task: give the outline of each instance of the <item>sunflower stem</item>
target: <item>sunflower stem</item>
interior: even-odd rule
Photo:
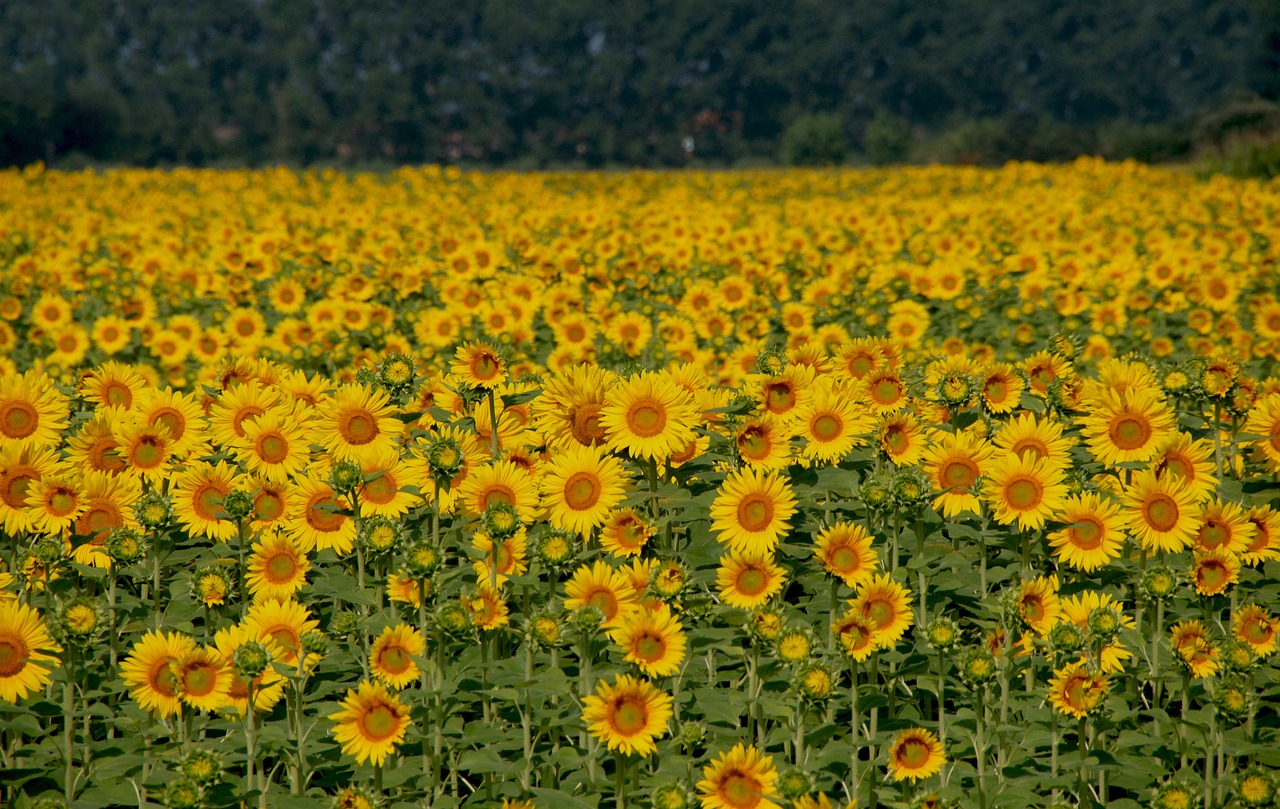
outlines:
[[[247,612],[248,602],[246,591],[246,551],[247,533],[245,529],[245,522],[243,518],[237,520],[237,551],[238,555],[237,584],[239,595],[241,617],[242,621]],[[158,547],[156,551],[158,557]]]
[[[76,661],[74,651],[68,644],[66,669],[64,673],[66,677],[63,690],[63,717],[64,721],[63,738],[65,755],[64,786],[65,799],[69,805],[74,799],[74,783],[73,779],[74,765],[75,671]]]
[[[917,578],[919,594],[919,626],[923,627],[927,626],[927,581],[925,569],[925,542],[924,521],[922,516],[917,518],[916,526],[918,561]]]
[[[1056,783],[1059,773],[1059,751],[1060,739],[1058,710],[1051,707],[1050,713],[1051,723],[1051,734],[1050,738],[1051,748],[1051,778],[1054,783],[1052,798],[1056,803],[1061,793],[1057,788]]]
[[[1186,770],[1188,766],[1188,716],[1190,708],[1189,699],[1190,672],[1184,672],[1182,678],[1181,708],[1179,720],[1180,764],[1180,769]]]
[[[1223,477],[1224,473],[1222,458],[1220,427],[1221,411],[1221,406],[1219,402],[1215,401],[1213,411],[1213,421],[1211,426],[1214,442],[1215,471],[1220,481]]]
[[[1081,717],[1078,722],[1077,729],[1078,775],[1077,794],[1078,805],[1082,807],[1087,806],[1087,761],[1086,718]]]
[[[615,755],[616,768],[615,766],[615,805],[616,809],[625,809],[626,805],[626,788],[627,784],[626,771],[626,760],[622,753],[618,752]]]
[[[524,758],[524,767],[521,780],[523,789],[527,792],[532,784],[533,754],[531,715],[531,693],[530,684],[533,679],[533,654],[532,639],[526,639],[524,645],[524,677],[525,685],[523,689],[521,714],[522,734],[522,743]]]
[[[795,716],[794,757],[794,767],[803,768],[805,749],[805,705],[803,693],[797,692]]]
[[[856,662],[850,659],[850,698],[851,702],[850,743],[851,748],[849,793],[856,800],[860,788],[859,757],[859,746],[860,720],[858,682],[858,671]]]
[[[254,685],[252,679],[247,677],[247,702],[245,718],[246,768],[246,781],[248,791],[256,789],[257,781],[255,773],[256,767],[256,739],[254,697]]]
[[[984,683],[980,688],[978,698],[975,703],[975,738],[974,742],[975,750],[977,777],[977,786],[980,809],[986,809],[987,801],[985,788],[986,780],[986,753],[985,718],[988,686]]]
[[[835,650],[835,629],[838,598],[838,590],[840,581],[834,574],[831,579],[830,587],[829,612],[827,644],[827,650],[829,654],[834,654]]]
[[[498,437],[498,419],[496,401],[496,395],[493,388],[487,388],[487,394],[491,423],[491,452],[492,458],[496,461],[500,459],[500,451]]]

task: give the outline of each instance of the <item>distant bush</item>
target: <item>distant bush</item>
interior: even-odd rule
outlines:
[[[863,137],[863,147],[872,164],[883,165],[905,162],[910,154],[913,138],[909,122],[880,109],[866,128]]]
[[[1185,159],[1192,151],[1193,143],[1187,127],[1173,124],[1145,124],[1117,123],[1103,128],[1098,137],[1100,154],[1111,160],[1131,159],[1146,163],[1162,163]]]
[[[781,159],[786,165],[803,166],[836,165],[844,161],[848,151],[848,145],[842,120],[835,114],[808,114],[797,118],[783,133],[781,148]]]
[[[1259,98],[1246,98],[1232,101],[1204,115],[1195,125],[1192,131],[1192,138],[1198,145],[1221,147],[1236,138],[1280,132],[1280,104]]]

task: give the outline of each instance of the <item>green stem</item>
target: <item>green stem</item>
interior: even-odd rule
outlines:
[[[859,750],[860,720],[857,664],[851,660],[850,669],[850,685],[851,719],[850,725],[851,737],[850,783],[849,790],[850,795],[856,799],[858,794],[860,785],[859,760]]]
[[[983,684],[980,688],[978,701],[975,705],[975,722],[976,726],[975,749],[977,776],[977,784],[980,809],[986,809],[987,805],[986,790],[986,769],[987,747],[985,729],[985,719],[987,696],[987,685]]]
[[[532,729],[532,716],[531,693],[530,685],[533,679],[533,651],[531,639],[525,639],[524,676],[525,684],[523,689],[521,717],[522,731],[522,742],[524,758],[524,767],[522,777],[522,786],[526,792],[530,789],[532,782],[533,756]]]
[[[75,659],[74,650],[69,647],[67,654],[66,678],[63,691],[63,705],[64,733],[65,771],[64,792],[66,801],[69,805],[74,799],[74,733],[75,705]]]
[[[489,411],[491,419],[491,453],[494,461],[500,460],[500,453],[498,437],[498,417],[495,392],[492,387],[487,390],[488,398]]]
[[[797,693],[795,716],[794,755],[794,766],[802,769],[804,760],[805,732],[805,705],[803,693]]]
[[[627,784],[626,771],[626,759],[620,752],[615,754],[615,805],[616,809],[626,809],[626,788]]]
[[[1086,729],[1086,719],[1082,718],[1078,720],[1077,731],[1078,767],[1077,801],[1079,806],[1083,807],[1087,805],[1087,752]]]

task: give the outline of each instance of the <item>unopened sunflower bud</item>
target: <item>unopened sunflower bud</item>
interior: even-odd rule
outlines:
[[[416,372],[413,362],[403,354],[393,353],[387,355],[382,362],[379,369],[380,382],[386,387],[395,390],[404,390],[411,386],[416,376]]]
[[[792,769],[782,774],[777,781],[777,787],[780,794],[788,800],[794,800],[809,793],[812,788],[812,781],[806,773],[798,769]]]
[[[357,629],[359,625],[359,614],[349,611],[344,611],[336,614],[333,618],[330,624],[330,630],[334,636],[344,637],[349,635]]]
[[[143,495],[134,506],[135,517],[139,523],[145,527],[153,529],[164,526],[172,518],[172,506],[168,498],[158,492],[152,491]]]
[[[941,652],[946,652],[953,648],[959,640],[959,625],[952,619],[945,616],[939,616],[930,623],[925,634],[927,642],[935,649]]]
[[[427,461],[434,475],[447,480],[452,479],[461,469],[465,462],[465,458],[461,445],[455,440],[451,438],[440,438],[432,442],[427,451]]]
[[[183,777],[192,782],[202,786],[212,784],[221,780],[223,766],[220,758],[215,753],[204,750],[195,750],[184,758],[181,763],[179,769]]]
[[[439,550],[432,545],[421,543],[410,547],[406,553],[406,568],[413,577],[419,579],[424,579],[432,575],[440,567],[441,559]]]
[[[402,532],[398,523],[380,515],[369,518],[362,526],[357,536],[357,540],[366,551],[375,556],[389,554],[399,546],[402,538]]]
[[[226,495],[223,500],[222,509],[231,520],[242,520],[254,513],[254,501],[252,495],[246,490],[234,490]]]
[[[705,738],[705,730],[699,722],[690,720],[682,723],[679,728],[677,738],[681,747],[688,751],[700,746],[703,742]]]
[[[318,655],[322,656],[327,652],[329,644],[329,639],[324,633],[317,631],[313,631],[307,633],[302,636],[302,648],[305,655]]]
[[[482,514],[481,521],[485,531],[496,541],[505,539],[514,535],[521,528],[521,520],[518,512],[511,504],[504,502],[497,502],[488,506]]]
[[[1148,598],[1155,600],[1163,600],[1172,596],[1177,586],[1177,577],[1171,569],[1163,565],[1158,565],[1147,570],[1143,575],[1141,581],[1141,588]]]
[[[691,806],[687,788],[681,784],[673,782],[659,786],[653,793],[652,802],[653,809],[687,809]]]
[[[600,609],[594,606],[589,605],[585,605],[576,610],[574,614],[574,623],[579,632],[585,634],[590,634],[598,631],[604,620],[604,616]]]
[[[272,662],[272,655],[265,645],[254,641],[249,641],[238,647],[232,655],[232,661],[238,674],[247,681],[252,681],[259,677]]]
[[[448,634],[455,637],[460,637],[466,635],[472,627],[471,614],[459,604],[453,603],[447,603],[442,605],[437,617],[437,623]]]
[[[329,476],[329,483],[334,492],[343,493],[354,491],[363,484],[363,473],[359,465],[352,461],[340,461],[333,466]]]
[[[142,536],[137,530],[130,528],[117,528],[110,531],[107,536],[104,547],[108,555],[116,565],[123,566],[135,563],[144,557],[146,553],[146,545]]]

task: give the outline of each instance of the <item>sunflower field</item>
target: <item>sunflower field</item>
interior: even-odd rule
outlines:
[[[428,167],[354,176],[328,171],[3,171],[0,187],[0,807],[173,807],[815,809],[833,807],[1276,807],[1280,779],[1280,186],[1084,160],[1065,166],[699,173],[477,174]]]

